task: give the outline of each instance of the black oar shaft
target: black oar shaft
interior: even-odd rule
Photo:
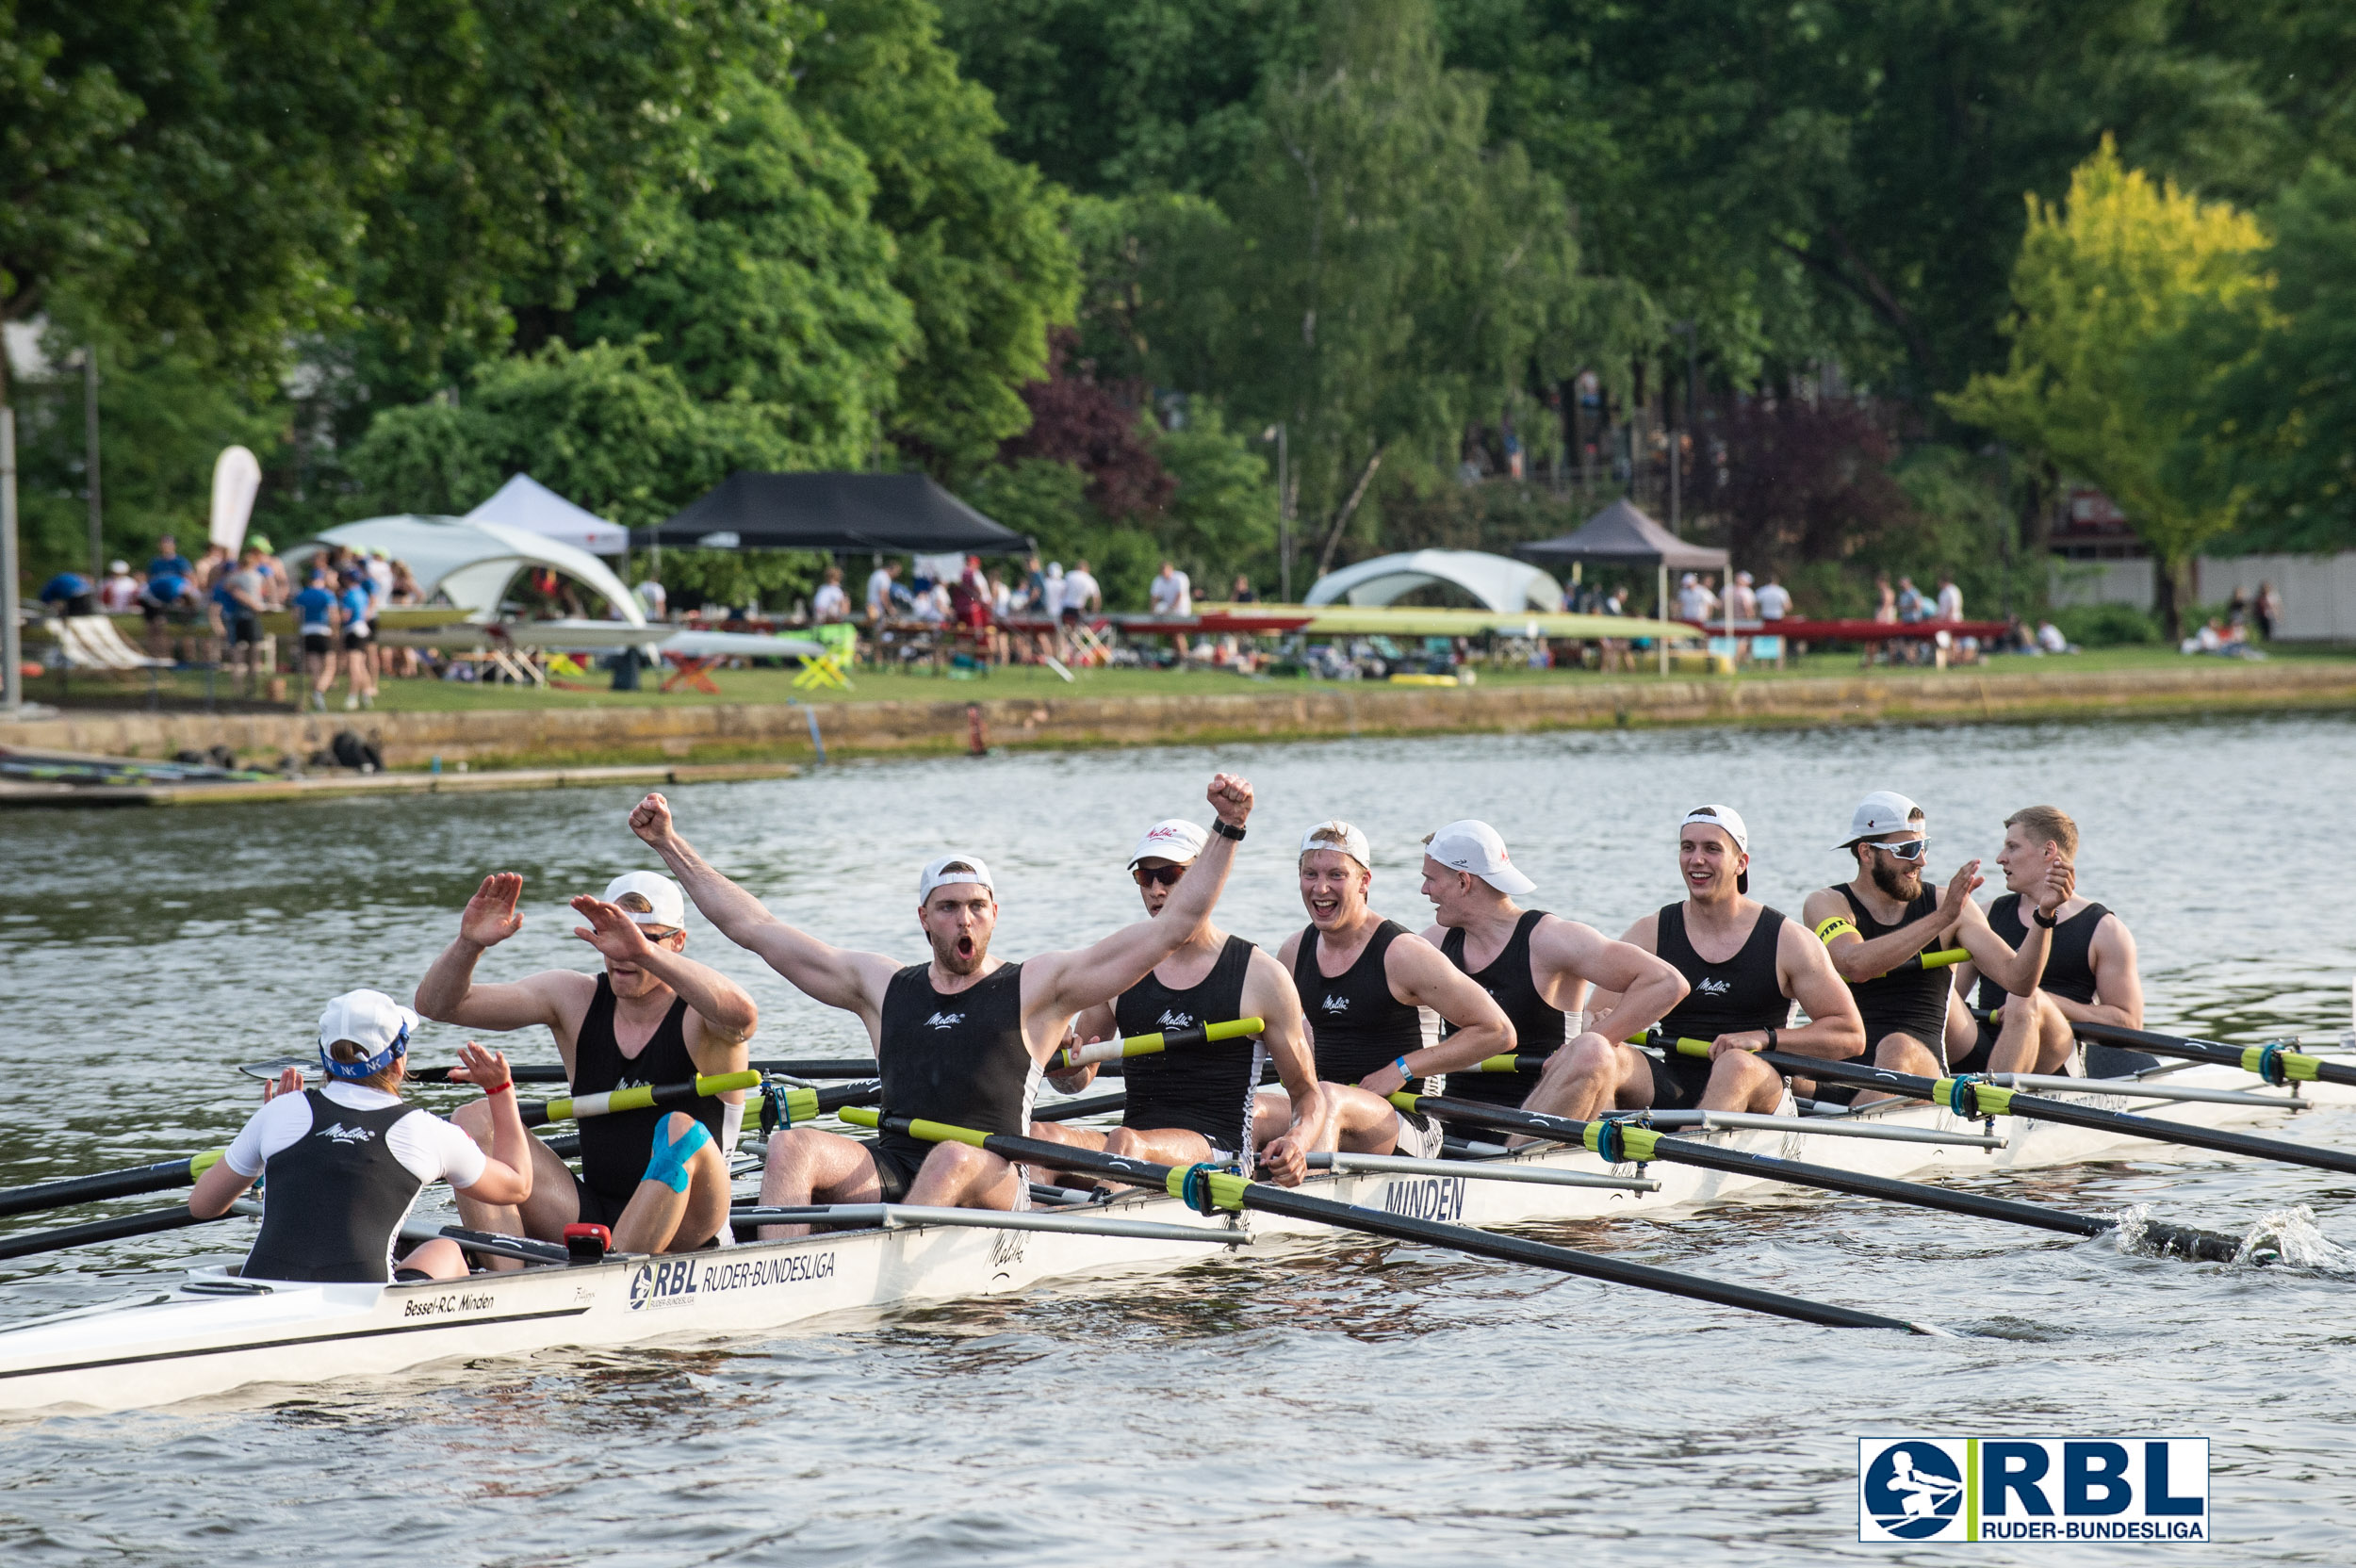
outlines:
[[[1032,1119],[1045,1121],[1064,1121],[1124,1109],[1126,1097],[1125,1091],[1067,1102],[1047,1106],[1034,1107]]]
[[[154,1164],[84,1176],[66,1178],[0,1190],[0,1217],[4,1217],[192,1185],[196,1178],[195,1159],[183,1157]]]
[[[201,1218],[192,1215],[184,1204],[61,1227],[25,1233],[0,1238],[0,1259],[9,1259],[45,1251],[150,1234],[233,1217],[229,1214]]]
[[[1661,1136],[1646,1144],[1652,1158],[1667,1162],[2086,1237],[2097,1236],[2118,1228],[2119,1220],[2038,1204],[1727,1149],[1683,1138]],[[1416,1097],[1416,1108],[1445,1119],[1573,1141],[1584,1141],[1588,1122],[1442,1097]],[[2155,1250],[2208,1261],[2231,1261],[2241,1252],[2238,1237],[2162,1222],[2151,1222],[2142,1232]]]
[[[1399,1216],[1289,1191],[1262,1183],[1241,1183],[1242,1207],[1363,1233],[1405,1240],[1825,1326],[1873,1328],[1924,1333],[1923,1327],[1895,1318],[1478,1229]],[[982,1140],[981,1147],[1008,1160],[1092,1174],[1166,1192],[1175,1172],[1172,1168],[1030,1138],[993,1135]],[[883,1124],[903,1131],[915,1130],[909,1119],[884,1117]]]
[[[2192,1039],[2109,1024],[2072,1021],[2071,1028],[2076,1036],[2094,1042],[2184,1059],[2218,1063],[2257,1070],[2251,1059],[2268,1047],[2244,1048],[2217,1042]],[[2344,1085],[2356,1085],[2356,1067],[2302,1057],[2313,1064],[2313,1078],[2317,1081]],[[2304,1074],[2284,1074],[2292,1080]]]
[[[2135,1137],[2356,1175],[2356,1154],[2295,1143],[2082,1105],[1987,1086],[2004,1097],[2004,1114]],[[1762,1061],[1787,1074],[1876,1088],[1907,1098],[1942,1102],[1936,1080],[1868,1066],[1831,1062],[1777,1052],[1758,1053]],[[2089,1092],[2100,1092],[2097,1081],[2089,1081]]]

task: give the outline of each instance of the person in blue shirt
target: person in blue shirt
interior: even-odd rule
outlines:
[[[326,694],[334,685],[336,665],[335,634],[340,614],[337,596],[323,570],[311,571],[306,586],[292,596],[291,605],[296,613],[304,670],[312,678],[311,707],[320,711],[327,710]]]
[[[39,598],[43,604],[55,606],[57,614],[69,617],[91,615],[97,612],[93,587],[89,579],[81,574],[70,570],[58,573],[41,589]]]
[[[342,642],[349,680],[346,710],[373,707],[376,686],[370,657],[373,630],[374,591],[365,568],[347,569],[337,599],[343,617]]]

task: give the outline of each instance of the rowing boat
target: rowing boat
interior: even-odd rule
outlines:
[[[346,1377],[387,1375],[446,1360],[514,1357],[566,1348],[748,1336],[849,1311],[1019,1291],[1054,1280],[1119,1277],[1178,1267],[1239,1248],[1331,1231],[1272,1216],[1202,1217],[1168,1196],[1141,1194],[1016,1215],[865,1206],[828,1214],[858,1228],[666,1258],[614,1254],[593,1263],[550,1263],[459,1281],[319,1284],[242,1280],[223,1266],[192,1268],[177,1287],[0,1328],[0,1410],[123,1409],[165,1404],[254,1384],[310,1385]],[[1610,1167],[1586,1150],[1549,1147],[1461,1163],[1463,1174],[1395,1168],[1337,1169],[1305,1184],[1319,1195],[1388,1213],[1489,1226],[1645,1215],[1734,1198],[1767,1185],[1756,1178],[1669,1164]],[[2025,1119],[2003,1124],[2005,1137],[1934,1105],[1890,1102],[1791,1125],[1710,1127],[1679,1133],[1728,1148],[1883,1176],[1974,1176],[2170,1149],[2103,1132]],[[2227,1065],[2201,1063],[2154,1068],[2132,1080],[2085,1080],[2057,1098],[2212,1128],[2278,1119],[2303,1105],[2356,1105],[2356,1087],[2302,1083],[2297,1102],[2278,1093],[2243,1093],[2250,1076]],[[2156,1101],[2129,1094],[2135,1088],[2229,1092],[2225,1098]],[[1614,1184],[1557,1184],[1547,1174],[1622,1179]],[[1848,1129],[1883,1129],[1910,1136],[1848,1136]]]

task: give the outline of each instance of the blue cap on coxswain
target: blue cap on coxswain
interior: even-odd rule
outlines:
[[[412,1030],[419,1021],[417,1014],[378,990],[363,989],[342,994],[330,1002],[319,1020],[319,1041],[322,1070],[331,1077],[348,1080],[365,1080],[382,1072],[405,1054]],[[355,1047],[358,1054],[340,1060],[332,1048],[340,1043]]]

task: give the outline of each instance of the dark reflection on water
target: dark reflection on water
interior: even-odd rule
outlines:
[[[1922,1213],[1800,1200],[1632,1222],[1538,1227],[1551,1240],[1972,1330],[1953,1342],[1815,1330],[1414,1249],[1340,1241],[1021,1297],[859,1315],[765,1341],[561,1353],[320,1389],[254,1390],[162,1412],[0,1425],[0,1545],[10,1562],[368,1560],[509,1563],[1075,1563],[1280,1558],[1302,1563],[1550,1563],[1606,1551],[1641,1563],[1701,1550],[1767,1563],[1884,1558],[1854,1542],[1855,1434],[2201,1431],[2215,1440],[2220,1561],[2346,1561],[2351,1282],[2316,1274],[2189,1266]],[[2356,722],[2302,718],[1949,730],[1620,734],[1030,757],[844,768],[799,780],[676,792],[687,833],[782,912],[842,940],[913,956],[908,882],[924,854],[952,842],[990,858],[1002,881],[1001,951],[1017,955],[1091,937],[1134,910],[1120,859],[1143,822],[1198,808],[1212,766],[1237,765],[1259,783],[1264,812],[1223,910],[1232,928],[1271,943],[1300,921],[1284,849],[1305,823],[1338,812],[1374,835],[1380,907],[1419,925],[1415,841],[1443,819],[1478,813],[1499,825],[1547,906],[1617,927],[1675,893],[1669,829],[1685,805],[1726,800],[1753,825],[1756,888],[1785,910],[1841,867],[1829,846],[1865,789],[1902,788],[1931,810],[1935,864],[1993,850],[2004,813],[2037,800],[2064,805],[2085,825],[2084,886],[2135,924],[2155,1020],[2233,1038],[2346,1029],[2356,945],[2318,805],[2356,772]],[[303,1047],[322,998],[355,984],[407,990],[486,870],[527,875],[528,929],[483,966],[492,978],[585,960],[560,899],[648,860],[620,826],[628,792],[0,819],[15,897],[0,919],[0,1184],[180,1155],[224,1140],[256,1098],[234,1064]],[[2136,1204],[2222,1230],[2304,1203],[2337,1240],[2355,1183],[2231,1162],[2120,1162],[1975,1184],[2097,1211]],[[237,1250],[251,1227],[239,1221],[8,1266],[0,1317],[20,1317],[151,1286],[193,1255]],[[763,1005],[762,1054],[848,1053],[862,1037],[695,923],[692,948],[746,982]],[[2307,1117],[2295,1135],[2356,1147],[2356,1113]],[[429,1028],[420,1056],[445,1060],[458,1036]],[[41,1218],[47,1224],[159,1202],[152,1198]],[[1919,1550],[1908,1562],[1994,1560]]]

